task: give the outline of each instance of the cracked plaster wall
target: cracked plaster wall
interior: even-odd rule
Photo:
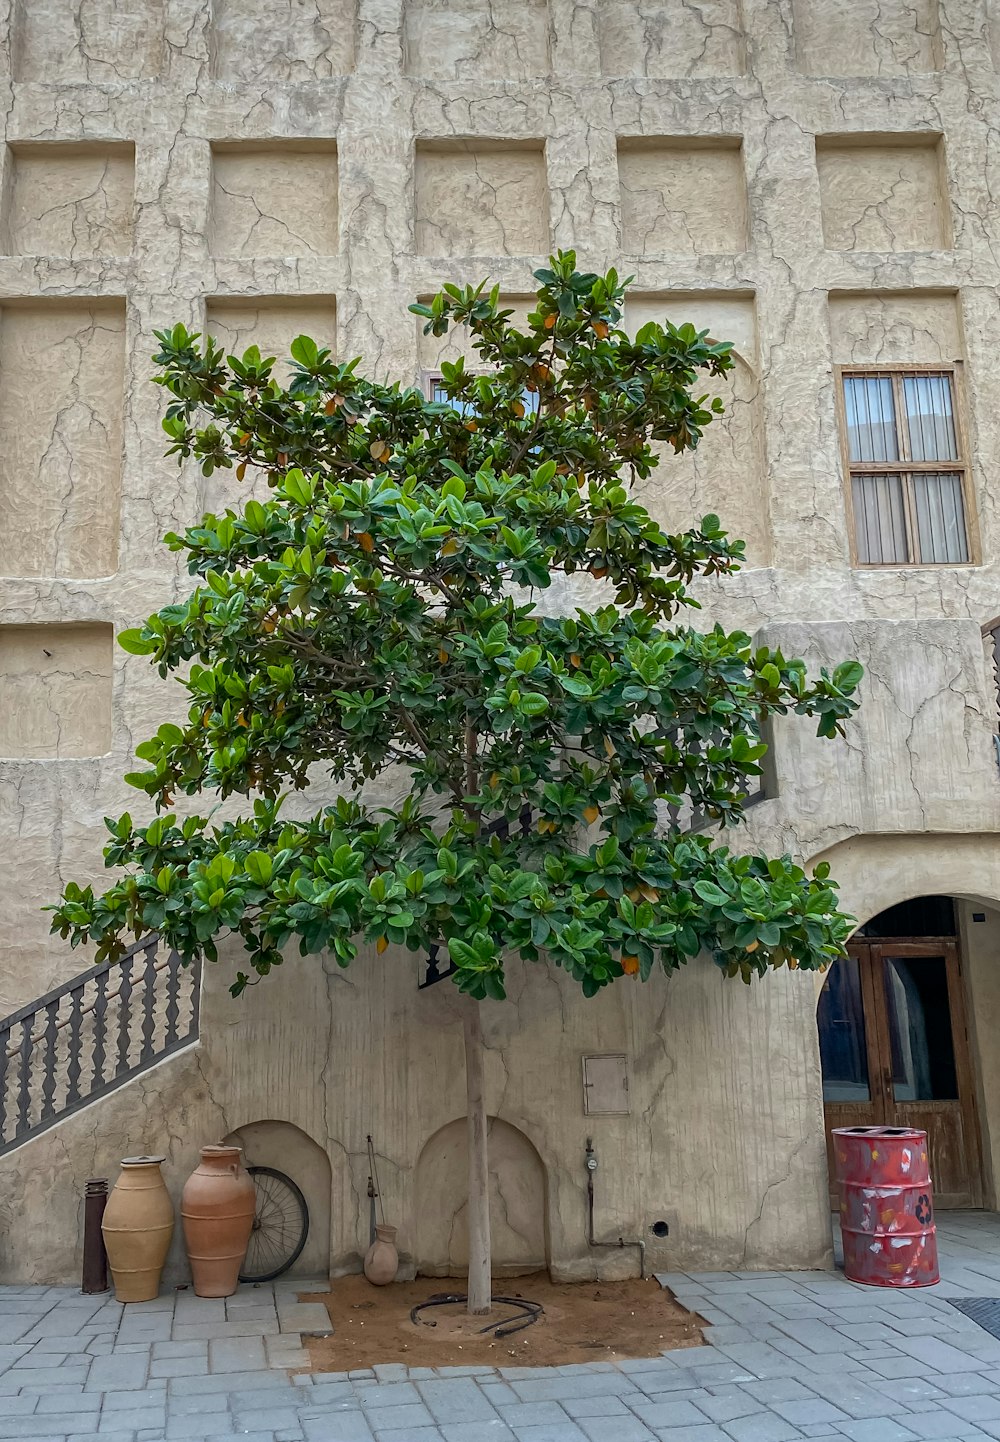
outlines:
[[[135,146],[130,236],[121,185],[114,244],[89,245],[94,214],[38,213],[29,253],[0,255],[0,433],[0,490],[8,574],[0,582],[0,625],[126,627],[188,586],[157,537],[194,519],[207,500],[200,476],[162,460],[161,395],[148,381],[154,329],[178,320],[215,329],[229,343],[275,346],[308,329],[383,375],[414,381],[435,359],[405,306],[447,280],[494,279],[508,297],[530,293],[532,263],[549,245],[576,246],[582,266],[634,274],[642,304],[661,296],[673,317],[735,330],[745,396],[699,457],[653,481],[649,493],[678,528],[710,507],[756,540],[740,576],[705,588],[699,624],[739,625],[821,660],[859,652],[870,668],[863,711],[842,750],[813,742],[805,721],[777,727],[778,796],[754,808],[742,842],[831,856],[859,916],[926,889],[1000,899],[993,687],[977,636],[997,611],[999,523],[989,480],[1000,468],[995,380],[1000,176],[991,122],[1000,94],[981,1],[756,0],[678,5],[557,0],[538,6],[493,7],[493,32],[471,40],[467,6],[425,6],[428,32],[399,0],[137,2],[111,24],[111,0],[27,0],[0,11],[0,56],[11,38],[12,76],[0,73],[6,140],[0,228],[12,240],[21,224],[10,210],[33,146],[80,147],[59,202],[80,194],[94,147]],[[789,975],[753,990],[725,984],[707,961],[674,979],[584,1002],[558,974],[515,973],[510,1003],[487,1010],[489,1111],[527,1136],[546,1168],[547,1247],[563,1274],[635,1267],[630,1253],[587,1251],[583,1143],[592,1131],[599,1156],[597,1232],[610,1239],[667,1218],[671,1237],[650,1256],[671,1266],[810,1265],[829,1254],[813,984]],[[297,958],[238,1005],[227,996],[230,962],[206,978],[202,1044],[0,1162],[0,1276],[68,1281],[77,1276],[81,1184],[135,1150],[165,1150],[176,1196],[201,1143],[264,1118],[296,1124],[330,1156],[331,1261],[355,1266],[367,1236],[365,1133],[375,1135],[383,1184],[410,1256],[417,1249],[413,1175],[426,1140],[463,1113],[461,1034],[447,985],[418,994],[413,958],[362,956],[349,973]],[[980,565],[860,571],[851,567],[832,368],[834,361],[932,362],[960,357]],[[111,747],[99,757],[16,757],[0,764],[0,842],[9,861],[0,935],[0,1011],[9,1010],[77,972],[86,959],[50,939],[40,907],[67,879],[100,880],[104,817],[136,803],[121,779],[137,743],[185,704],[142,660],[115,651],[102,687]],[[691,249],[653,254],[626,223],[618,142],[722,144],[732,197],[745,192],[745,248],[719,248],[729,213]],[[211,164],[261,156],[242,178],[273,209],[279,185],[335,142],[339,247],[247,243],[254,226],[236,218],[223,254]],[[909,249],[895,249],[908,219],[866,233],[863,249],[831,245],[829,156],[849,138],[858,152],[835,186],[845,223],[878,205],[887,136],[917,158],[909,193],[929,199],[926,141],[940,135],[936,240],[922,219]],[[627,1118],[584,1117],[579,1058],[592,1050],[629,1056],[633,1110]],[[545,606],[594,599],[577,578]],[[71,353],[82,399],[54,359]]]
[[[336,254],[338,247],[337,187],[336,151],[334,145],[298,145],[218,145],[213,147],[213,188],[210,245],[216,255],[245,258]]]
[[[625,249],[646,259],[678,252],[693,255],[742,252],[746,247],[747,230],[745,178],[739,142],[726,138],[717,143],[695,144],[681,140],[647,140],[640,138],[619,143],[622,237]]]
[[[130,144],[53,144],[12,146],[7,173],[8,192],[3,205],[3,251],[13,255],[58,255],[81,261],[98,259],[103,255],[122,256],[130,253],[133,227],[134,147]]]
[[[43,626],[0,626],[0,694],[4,699],[0,712],[0,757],[13,758],[53,757],[66,758],[99,756],[111,748],[111,677],[112,632],[107,625],[66,624]]]
[[[932,135],[925,144],[858,144],[831,139],[816,143],[825,245],[830,249],[872,251],[926,251],[943,249],[950,245],[951,236],[947,204],[942,185],[942,148]]]

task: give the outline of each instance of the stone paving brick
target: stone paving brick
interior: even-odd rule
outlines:
[[[424,1404],[420,1402],[387,1407],[369,1406],[365,1408],[366,1419],[371,1429],[377,1433],[381,1429],[408,1427],[412,1428],[429,1427],[434,1426],[434,1419]]]
[[[484,1421],[501,1422],[498,1413],[486,1399],[474,1380],[457,1378],[418,1382],[416,1386],[422,1400],[426,1403],[438,1425]],[[537,1397],[525,1397],[520,1389],[531,1384],[515,1384],[514,1389],[523,1400],[545,1400]],[[567,1388],[572,1395],[571,1379],[560,1379],[551,1385]]]
[[[690,1402],[684,1401],[673,1400],[666,1402],[631,1403],[631,1411],[651,1429],[675,1427],[682,1425],[697,1425],[706,1420],[706,1415]]]
[[[407,1381],[383,1383],[376,1382],[364,1383],[356,1386],[355,1393],[362,1406],[387,1406],[407,1404],[420,1404],[421,1398],[415,1385]]]
[[[735,1442],[794,1442],[803,1435],[798,1428],[772,1413],[761,1412],[728,1423],[725,1429]]]
[[[360,1412],[333,1414],[325,1418],[314,1420],[308,1420],[303,1423],[303,1431],[308,1442],[373,1442],[373,1434],[363,1416]]]
[[[970,1422],[993,1421],[1000,1419],[1000,1397],[990,1394],[984,1394],[965,1397],[949,1397],[944,1399],[942,1404],[945,1410]]]
[[[719,1395],[699,1394],[693,1399],[701,1411],[715,1422],[725,1423],[760,1411],[760,1402],[741,1389],[735,1388],[727,1392],[720,1390]]]
[[[276,1373],[265,1370],[257,1372],[226,1372],[188,1378],[172,1378],[167,1381],[168,1393],[173,1394],[182,1391],[189,1394],[197,1394],[245,1390],[253,1388],[259,1389],[272,1385],[276,1387],[287,1386],[285,1378]]]
[[[712,1423],[683,1428],[658,1431],[656,1435],[660,1442],[732,1442],[730,1436],[719,1427]]]
[[[142,1407],[117,1411],[102,1411],[98,1428],[99,1432],[115,1430],[135,1429],[166,1426],[166,1409],[164,1405],[154,1406],[147,1404]]]
[[[776,1413],[786,1421],[800,1427],[813,1424],[846,1422],[850,1420],[845,1413],[833,1404],[825,1399],[813,1397],[788,1401],[774,1401],[771,1405]]]
[[[614,1442],[650,1442],[656,1435],[639,1418],[632,1416],[615,1419],[612,1431],[607,1422],[601,1419],[589,1418],[577,1418],[577,1424],[591,1442],[609,1442],[609,1436],[614,1436]]]
[[[232,1410],[237,1429],[277,1431],[291,1429],[300,1429],[300,1415],[291,1407],[267,1407],[245,1410],[237,1407]]]
[[[567,1413],[559,1403],[553,1401],[531,1402],[515,1402],[510,1405],[500,1405],[498,1409],[503,1420],[507,1425],[519,1432],[522,1427],[563,1423],[567,1422]]]
[[[516,1429],[517,1442],[587,1442],[586,1435],[578,1425],[568,1420],[557,1423],[550,1423],[538,1425],[527,1425]]]
[[[951,1374],[958,1372],[979,1370],[984,1364],[979,1358],[959,1349],[947,1342],[930,1337],[913,1338],[900,1336],[895,1345],[901,1352],[923,1363],[928,1368],[934,1371]]]
[[[213,1373],[247,1373],[266,1368],[267,1362],[263,1341],[260,1337],[233,1338],[225,1337],[210,1340],[208,1350],[209,1371]]]
[[[279,1327],[276,1320],[265,1323],[221,1321],[217,1323],[201,1321],[186,1323],[174,1323],[172,1337],[177,1340],[211,1340],[219,1338],[251,1338],[279,1335]]]
[[[868,1419],[843,1424],[840,1430],[853,1442],[914,1442],[916,1434],[907,1427],[889,1419]]]
[[[953,1438],[956,1434],[956,1421],[953,1414],[940,1411],[934,1413],[918,1414],[906,1414],[905,1425],[923,1442],[936,1442],[936,1439]],[[959,1435],[974,1437],[976,1431]],[[977,1428],[981,1437],[987,1436]]]
[[[93,1358],[87,1380],[87,1391],[134,1390],[145,1387],[148,1373],[149,1361],[148,1349],[139,1353]]]
[[[79,1414],[67,1412],[37,1415],[0,1415],[0,1439],[7,1442],[11,1439],[46,1437],[64,1434],[80,1426]]]
[[[498,1419],[494,1422],[466,1422],[442,1425],[441,1430],[446,1442],[516,1442],[515,1434]]]
[[[376,1435],[377,1442],[444,1442],[443,1435],[437,1427],[411,1429],[409,1428],[399,1429],[393,1428],[380,1430]]]
[[[4,1375],[2,1381],[11,1382],[18,1388],[43,1390],[52,1387],[85,1384],[87,1380],[89,1367],[85,1365],[75,1366],[37,1368],[22,1370],[19,1363],[11,1367]],[[96,1362],[104,1359],[93,1359]]]
[[[208,1373],[208,1360],[206,1356],[188,1356],[151,1360],[149,1372],[150,1377],[158,1379],[203,1375]]]
[[[597,1396],[563,1400],[560,1404],[572,1418],[598,1418],[617,1417],[630,1414],[626,1402],[631,1400],[631,1394],[626,1393],[613,1396]]]

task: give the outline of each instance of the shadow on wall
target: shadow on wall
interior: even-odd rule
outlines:
[[[549,1268],[546,1171],[538,1151],[522,1131],[493,1116],[488,1121],[490,1165],[490,1206],[494,1275],[515,1276]],[[468,1159],[465,1117],[445,1125],[425,1143],[416,1166],[414,1254],[418,1273],[433,1276],[465,1276],[468,1263],[466,1208]]]
[[[304,1195],[309,1213],[309,1232],[304,1249],[289,1271],[289,1275],[328,1277],[330,1268],[332,1175],[329,1158],[320,1146],[294,1124],[277,1120],[261,1120],[238,1128],[225,1137],[224,1143],[243,1147],[245,1164],[249,1166],[268,1166],[282,1172],[298,1185]]]

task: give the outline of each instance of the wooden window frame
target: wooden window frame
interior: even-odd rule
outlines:
[[[972,484],[962,382],[962,361],[887,365],[841,364],[834,366],[836,386],[835,399],[848,523],[851,566],[862,571],[878,571],[912,569],[968,568],[980,564],[977,518]],[[858,559],[857,518],[854,505],[852,479],[854,475],[876,475],[899,474],[903,481],[903,500],[907,545],[911,550],[918,530],[910,478],[916,474],[959,474],[963,506],[968,557],[965,561],[942,562],[907,559],[903,561],[868,562]],[[896,418],[896,437],[900,455],[898,461],[860,462],[851,460],[844,381],[852,377],[883,377],[891,380]],[[902,384],[905,377],[921,375],[946,375],[950,379],[953,417],[958,455],[955,460],[914,461],[909,457],[910,441]]]
[[[423,369],[420,373],[420,384],[425,396],[425,399],[433,403],[433,394],[435,386],[443,380],[442,372],[438,369]],[[473,378],[490,375],[496,373],[489,368],[485,367],[481,369],[466,370],[466,375]],[[522,396],[525,392],[523,387]]]

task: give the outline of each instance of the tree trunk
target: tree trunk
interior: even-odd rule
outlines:
[[[464,1015],[464,1031],[466,1066],[468,1155],[469,1166],[467,1207],[469,1254],[468,1287],[468,1312],[473,1315],[487,1315],[491,1309],[491,1253],[487,1129],[484,1099],[484,1055],[479,1002],[468,997]]]

